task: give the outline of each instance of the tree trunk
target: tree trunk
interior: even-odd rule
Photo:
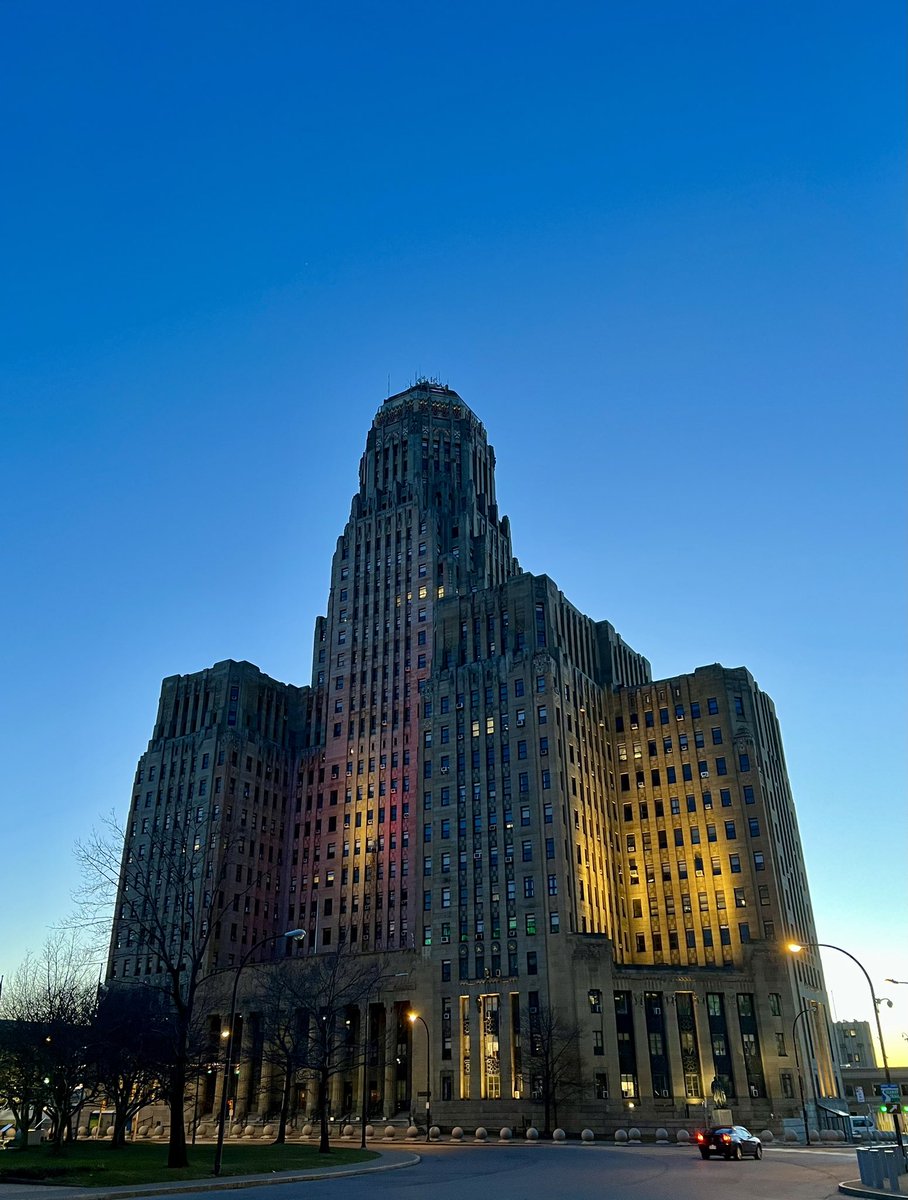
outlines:
[[[320,1130],[319,1154],[325,1154],[330,1153],[328,1129],[328,1093],[329,1075],[327,1070],[322,1068],[319,1075],[318,1095]]]
[[[275,1144],[284,1144],[286,1140],[286,1132],[292,1088],[292,1073],[289,1069],[285,1069],[281,1098],[280,1116]]]
[[[28,1143],[28,1128],[31,1105],[31,1095],[25,1091],[18,1106],[11,1103],[10,1107],[16,1122],[17,1128],[12,1147],[17,1150],[27,1149]]]
[[[125,1147],[126,1143],[126,1126],[128,1119],[128,1108],[125,1106],[115,1105],[114,1117],[113,1134],[111,1144],[111,1149],[121,1149]]]
[[[167,1168],[182,1168],[188,1166],[188,1160],[184,1114],[184,1107],[186,1080],[186,1060],[181,1058],[172,1065],[168,1090],[168,1101],[170,1112],[170,1131]]]

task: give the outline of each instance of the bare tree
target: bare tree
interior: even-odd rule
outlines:
[[[34,963],[30,956],[25,959],[14,976],[6,981],[0,1006],[0,1104],[10,1109],[16,1122],[17,1130],[14,1144],[17,1149],[25,1149],[28,1144],[28,1131],[35,1113],[42,1111],[46,1097],[44,1041],[36,1018],[37,1006],[34,988]]]
[[[115,983],[101,987],[90,1053],[92,1072],[107,1102],[113,1106],[114,1116],[112,1148],[125,1146],[128,1122],[145,1106],[162,1100],[164,1091],[162,1081],[167,1075],[170,1042],[166,1019],[167,1014],[160,991],[137,984]]]
[[[238,838],[212,825],[206,814],[193,822],[191,809],[174,811],[166,828],[155,832],[151,841],[139,837],[134,824],[124,831],[112,817],[76,849],[85,876],[79,900],[83,919],[100,931],[114,927],[111,961],[126,950],[152,964],[147,982],[158,989],[166,1010],[169,1041],[165,1098],[171,1110],[168,1167],[179,1168],[188,1164],[184,1110],[187,1081],[192,1069],[195,1022],[204,987],[214,972],[213,937],[236,900],[259,881],[250,869],[241,884],[232,878],[228,896],[226,885],[228,866],[235,867]]]
[[[265,1056],[277,1069],[281,1077],[282,1097],[277,1141],[284,1140],[293,1084],[303,1078],[316,1079],[320,1135],[319,1152],[329,1153],[328,1124],[328,1103],[330,1078],[356,1069],[362,1064],[363,1038],[359,1036],[357,1015],[364,1010],[382,975],[382,964],[371,956],[352,953],[345,943],[330,951],[284,962],[259,973],[258,992],[265,1024]]]
[[[37,957],[28,955],[3,996],[0,1060],[1,1089],[19,1124],[20,1146],[26,1143],[32,1108],[39,1101],[51,1117],[53,1147],[58,1153],[71,1133],[71,1119],[92,1087],[88,1050],[97,1004],[97,986],[90,976],[84,950],[72,936],[50,938]]]
[[[529,1015],[523,1052],[523,1070],[530,1077],[531,1094],[536,1101],[542,1104],[544,1113],[543,1132],[550,1133],[557,1122],[558,1104],[577,1088],[576,1073],[578,1068],[577,1051],[580,1035],[579,1026],[562,1022],[556,1009],[548,1005],[543,1005]]]

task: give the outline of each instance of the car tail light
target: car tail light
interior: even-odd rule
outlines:
[[[722,1134],[722,1141],[726,1143],[730,1143],[732,1139],[730,1134]]]
[[[696,1134],[696,1139],[699,1143],[704,1141],[704,1135],[701,1131]]]

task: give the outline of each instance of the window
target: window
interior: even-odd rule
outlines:
[[[749,785],[745,785],[743,789],[743,795],[744,803],[748,805],[754,804],[755,800],[753,787]]]
[[[523,890],[524,898],[534,898],[534,880],[533,876],[524,876],[523,885]]]
[[[760,827],[758,818],[752,817],[748,819],[748,826],[750,837],[760,837]]]
[[[759,852],[755,852],[753,856],[754,860],[754,867],[756,871],[761,871],[765,870],[765,858],[763,853]]]
[[[522,862],[532,862],[532,841],[526,840],[521,843],[522,857]]]
[[[717,775],[722,776],[728,775],[726,760],[724,757],[717,757],[715,761]]]
[[[598,989],[591,989],[588,994],[589,1004],[591,1013],[602,1013],[602,992]]]
[[[721,728],[714,727],[711,729],[712,745],[721,745],[723,740]]]
[[[734,854],[729,856],[730,869],[731,873],[741,873],[740,856]]]
[[[741,772],[748,772],[750,768],[749,754],[743,752],[739,754],[739,768]]]
[[[734,889],[734,898],[736,907],[746,907],[747,902],[746,900],[744,888],[739,887]]]
[[[536,951],[528,951],[526,956],[527,966],[527,975],[538,975],[538,957]]]
[[[604,1054],[603,1032],[599,1030],[593,1031],[593,1051],[594,1055],[601,1056],[605,1055]]]
[[[707,710],[710,715],[718,715],[718,703],[716,698],[707,698]]]
[[[736,829],[734,821],[725,821],[725,836],[727,840],[736,840]]]

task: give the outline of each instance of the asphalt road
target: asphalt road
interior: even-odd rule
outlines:
[[[434,1200],[570,1200],[825,1200],[838,1196],[837,1183],[858,1176],[853,1150],[802,1150],[784,1147],[768,1147],[762,1161],[703,1161],[694,1148],[644,1146],[630,1147],[536,1144],[411,1146],[423,1159],[414,1167],[341,1179],[252,1188],[233,1193],[238,1200],[421,1200],[427,1196]],[[183,1193],[181,1200],[214,1200],[218,1192]]]

